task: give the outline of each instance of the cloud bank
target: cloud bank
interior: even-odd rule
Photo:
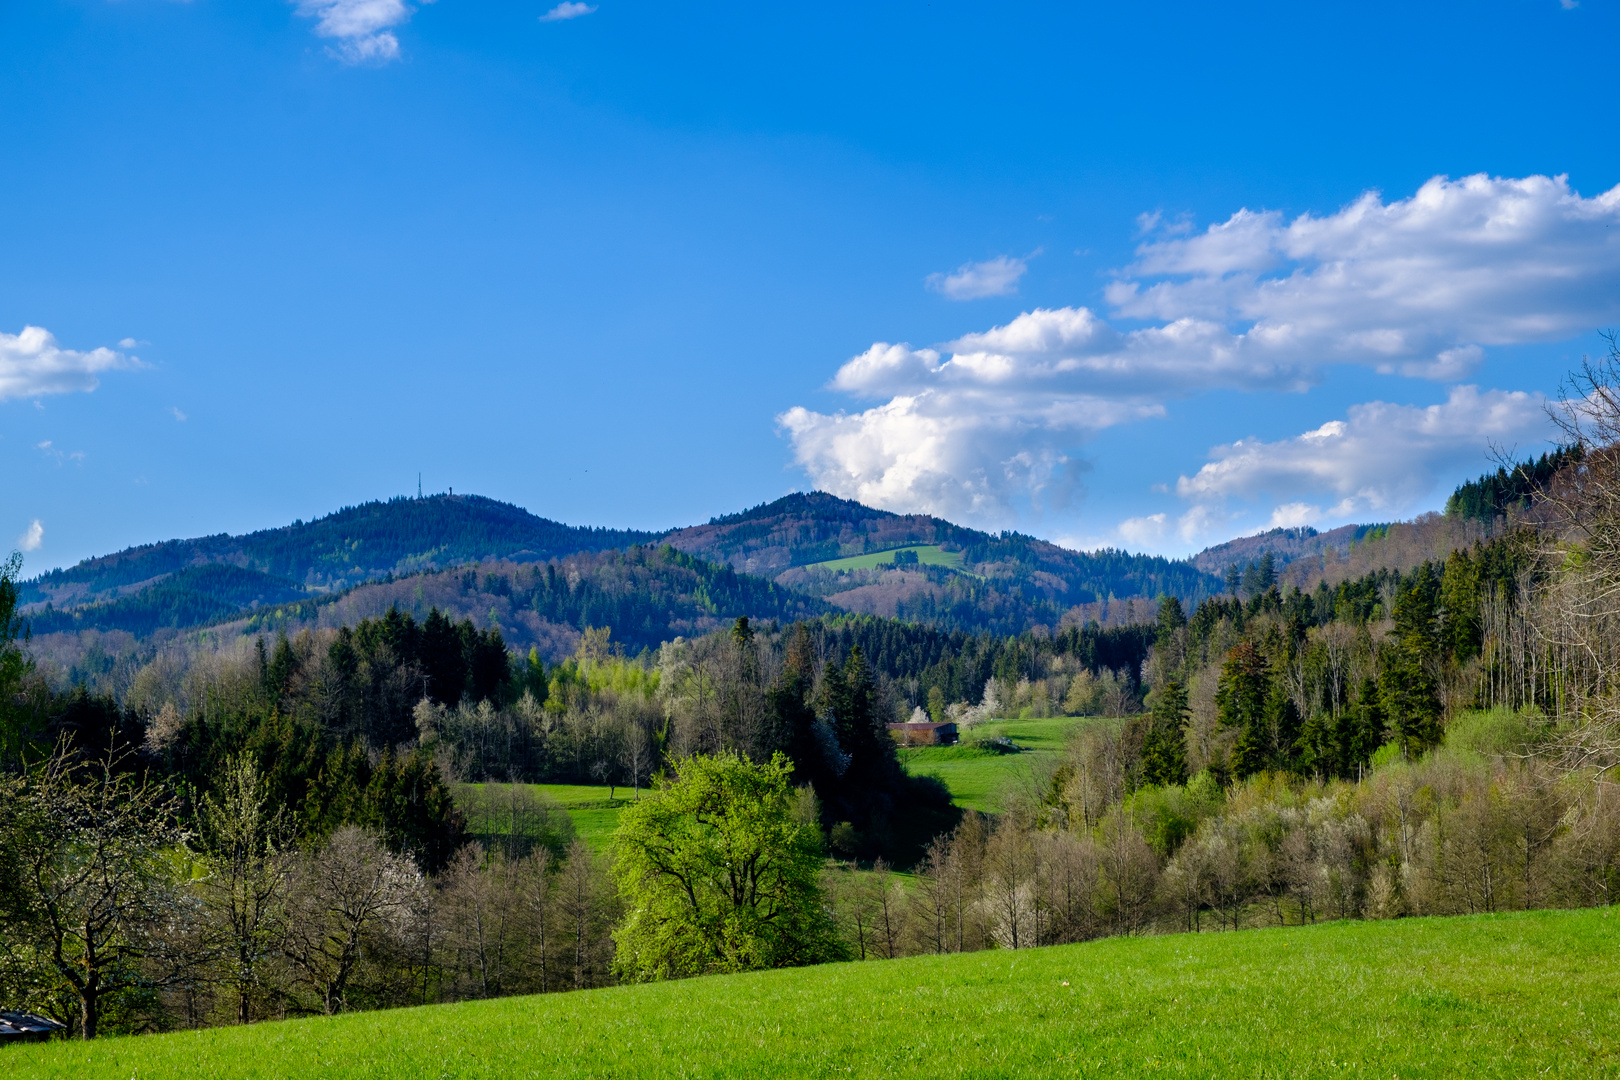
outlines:
[[[879,404],[857,412],[828,415],[797,406],[777,417],[798,462],[818,487],[874,505],[1006,525],[1023,507],[1059,507],[1077,488],[1074,448],[1108,426],[1163,415],[1168,401],[1220,389],[1303,391],[1320,381],[1329,365],[1352,364],[1410,377],[1460,383],[1492,346],[1567,339],[1620,316],[1620,187],[1588,199],[1571,190],[1565,177],[1492,178],[1432,179],[1410,198],[1387,202],[1370,192],[1332,215],[1295,217],[1244,210],[1196,235],[1176,226],[1150,234],[1105,292],[1110,319],[1084,307],[1034,309],[1006,323],[929,349],[881,341],[842,365],[830,388]],[[1286,484],[1278,458],[1319,445],[1375,459],[1377,424],[1405,433],[1410,454],[1401,468],[1429,484],[1462,439],[1476,456],[1491,431],[1464,431],[1464,414],[1507,430],[1539,407],[1528,397],[1458,388],[1439,412],[1377,402],[1352,409],[1340,435],[1319,431],[1281,445],[1269,456],[1243,442],[1216,449],[1216,460],[1178,487],[1206,524],[1214,524],[1217,500],[1261,490],[1301,496],[1283,515],[1296,520],[1324,495],[1338,506],[1396,507],[1420,482],[1382,489],[1357,473],[1302,466]]]
[[[1394,515],[1424,496],[1445,477],[1454,477],[1479,465],[1481,452],[1489,442],[1507,446],[1524,439],[1539,441],[1550,435],[1545,398],[1538,394],[1489,390],[1466,385],[1453,387],[1444,403],[1422,407],[1376,401],[1352,406],[1345,417],[1289,439],[1274,441],[1244,440],[1212,449],[1211,460],[1193,475],[1178,478],[1176,493],[1195,503],[1178,525],[1183,540],[1195,540],[1223,519],[1226,500],[1268,497],[1278,501],[1269,524],[1291,526],[1356,515]],[[1304,500],[1325,496],[1333,502],[1326,506]]]
[[[138,366],[137,360],[110,349],[100,348],[85,352],[61,348],[52,334],[40,327],[26,325],[19,334],[13,335],[0,332],[0,400],[33,397],[49,394],[93,391],[99,384],[99,374],[108,370],[126,369]]]

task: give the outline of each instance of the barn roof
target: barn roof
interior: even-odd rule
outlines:
[[[0,1011],[0,1040],[16,1038],[41,1038],[65,1029],[64,1025],[42,1016],[30,1012],[18,1011]]]

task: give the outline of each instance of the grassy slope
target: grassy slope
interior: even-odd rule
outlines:
[[[617,826],[617,820],[621,810],[633,796],[632,790],[622,785],[612,789],[613,801],[609,799],[610,789],[606,786],[549,784],[535,784],[530,787],[551,797],[566,809],[575,827],[577,837],[586,841],[595,852],[605,851]]]
[[[808,568],[820,568],[837,572],[842,571],[874,569],[884,565],[892,565],[896,551],[907,550],[916,552],[920,564],[944,566],[953,569],[960,569],[964,561],[962,552],[946,552],[937,545],[911,546],[808,564]]]
[[[1003,788],[1029,776],[1038,763],[1054,759],[1077,727],[1087,721],[1083,718],[1051,718],[1031,720],[1005,720],[991,721],[973,728],[966,738],[1005,736],[1026,751],[1022,753],[1003,754],[965,746],[901,749],[901,757],[907,771],[914,775],[934,775],[946,784],[958,806],[982,812],[994,812],[1001,809],[999,795]]]
[[[1139,1077],[1594,1077],[1620,1074],[1620,915],[1612,909],[1326,925],[1305,928],[1105,940],[1077,946],[841,965],[117,1040],[5,1050],[7,1076],[152,1080],[170,1077],[636,1077],[894,1076]]]

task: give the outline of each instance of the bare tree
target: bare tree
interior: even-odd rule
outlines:
[[[573,988],[580,989],[604,984],[607,980],[612,951],[611,927],[615,920],[615,895],[601,861],[583,840],[576,840],[559,868],[554,886],[554,911],[561,945],[566,949],[571,963]]]
[[[170,858],[190,837],[176,820],[177,799],[149,779],[123,771],[131,759],[114,755],[82,765],[63,743],[51,756],[19,776],[0,780],[0,822],[0,863],[8,880],[0,898],[6,904],[5,965],[66,994],[77,1003],[79,1035],[95,1039],[108,1001],[135,988],[172,985],[188,974],[198,958],[188,947],[197,907],[176,879]]]
[[[285,923],[290,852],[294,837],[291,819],[284,809],[269,813],[262,782],[252,759],[240,758],[227,763],[219,799],[205,795],[198,809],[209,872],[200,884],[209,924],[207,939],[215,954],[219,983],[236,998],[236,1022],[247,1023],[253,1018],[255,1002],[265,999],[265,964],[277,955]]]
[[[639,790],[647,781],[654,759],[654,750],[652,738],[644,726],[632,718],[626,724],[620,747],[620,763],[633,788],[634,797],[639,800]]]
[[[402,937],[410,914],[412,894],[422,887],[421,875],[410,859],[387,851],[374,835],[352,825],[338,829],[322,848],[297,860],[292,877],[290,910],[284,952],[298,974],[298,979],[313,993],[321,1010],[330,1015],[345,1008],[351,986],[373,942]]]

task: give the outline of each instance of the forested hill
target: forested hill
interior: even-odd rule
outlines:
[[[1017,634],[1033,626],[1109,618],[1107,604],[1112,599],[1177,595],[1189,606],[1222,590],[1221,581],[1186,562],[1111,550],[1081,553],[1014,532],[994,535],[925,515],[897,515],[817,492],[793,495],[747,511],[665,534],[568,526],[540,518],[518,507],[475,495],[399,498],[348,508],[312,521],[252,533],[167,541],[97,558],[24,582],[21,599],[38,635],[112,629],[137,636],[240,621],[259,608],[335,596],[372,583],[378,596],[389,580],[491,562],[540,563],[662,542],[678,552],[793,593],[743,604],[735,613],[838,610],[900,617],[952,630]],[[693,630],[720,609],[706,612],[699,595],[656,618],[636,607],[660,590],[639,582],[607,589],[613,613],[586,607],[556,620],[559,626],[611,625],[645,644],[649,634]],[[898,563],[891,553],[909,547],[923,549]],[[536,643],[548,633],[535,627]]]
[[[345,508],[322,518],[237,536],[223,534],[140,546],[46,574],[23,585],[21,600],[26,606],[51,602],[57,608],[118,600],[188,567],[223,563],[258,572],[308,590],[331,591],[381,577],[492,559],[539,561],[583,551],[610,550],[653,540],[657,533],[568,526],[536,516],[519,507],[476,495],[436,495],[423,498],[397,498]]]
[[[775,575],[780,583],[814,592],[852,609],[939,619],[962,628],[984,628],[964,606],[1005,605],[995,598],[955,596],[969,580],[981,584],[972,590],[1016,597],[1014,622],[1052,622],[1067,609],[1116,597],[1178,595],[1188,604],[1222,591],[1221,581],[1186,562],[1113,550],[1080,552],[1017,533],[990,534],[926,515],[897,515],[820,492],[789,495],[770,503],[669,534],[665,541],[680,549],[754,574]],[[911,544],[942,548],[942,558],[934,564],[874,573],[877,568],[821,567],[817,564],[903,548]],[[840,580],[827,581],[826,573],[840,574]],[[866,594],[845,595],[856,589],[868,589]]]

